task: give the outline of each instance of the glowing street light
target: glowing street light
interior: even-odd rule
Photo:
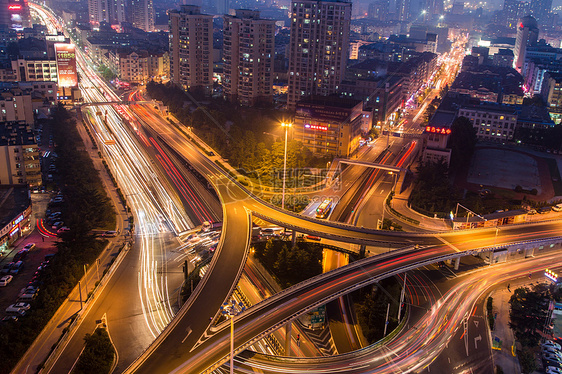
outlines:
[[[286,208],[285,207],[285,196],[286,176],[286,172],[287,152],[287,139],[288,129],[293,125],[290,123],[283,123],[285,122],[281,123],[281,126],[285,128],[285,137],[284,158],[283,176],[282,195],[282,209]]]
[[[230,349],[230,374],[234,373],[233,367],[234,347],[234,317],[241,313],[245,310],[245,305],[241,302],[237,303],[233,298],[230,302],[225,302],[220,308],[221,313],[226,316],[230,318],[230,327],[231,332]]]

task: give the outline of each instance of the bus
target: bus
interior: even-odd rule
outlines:
[[[332,208],[332,199],[325,199],[318,207],[316,210],[316,218],[318,218],[322,219],[327,217],[327,216],[330,212]]]

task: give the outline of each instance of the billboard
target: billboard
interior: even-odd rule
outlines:
[[[57,66],[58,87],[76,87],[78,84],[76,60],[75,46],[74,44],[60,43],[54,43]]]

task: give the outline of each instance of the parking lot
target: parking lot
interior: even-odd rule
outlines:
[[[36,272],[38,268],[45,259],[45,255],[56,253],[56,249],[55,244],[58,238],[43,237],[35,227],[37,218],[44,218],[44,213],[48,202],[51,198],[53,194],[45,193],[32,194],[33,213],[32,214],[32,229],[29,234],[17,240],[13,245],[10,251],[0,258],[0,268],[13,261],[15,255],[26,245],[30,243],[34,243],[35,247],[29,251],[23,260],[23,269],[17,274],[13,274],[13,279],[7,286],[0,286],[0,318],[4,317],[6,308],[10,305],[16,303],[21,290],[26,287]]]

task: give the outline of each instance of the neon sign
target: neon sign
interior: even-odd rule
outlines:
[[[16,226],[14,227],[10,230],[9,235],[10,237],[14,235],[19,229],[19,228],[20,227]]]
[[[558,274],[552,271],[553,270],[546,269],[545,272],[545,276],[551,280],[555,282],[559,281],[558,280]]]
[[[24,214],[22,214],[16,218],[12,223],[13,227],[14,226],[21,222],[24,218]]]
[[[434,133],[438,134],[447,135],[451,134],[451,129],[449,128],[440,128],[432,126],[427,126],[425,129],[426,132],[430,133]]]
[[[305,128],[314,130],[327,131],[328,129],[328,127],[327,126],[313,125],[309,124],[305,124]]]
[[[10,10],[21,10],[22,8],[22,6],[20,5],[15,4],[17,5],[9,5],[8,8]]]

